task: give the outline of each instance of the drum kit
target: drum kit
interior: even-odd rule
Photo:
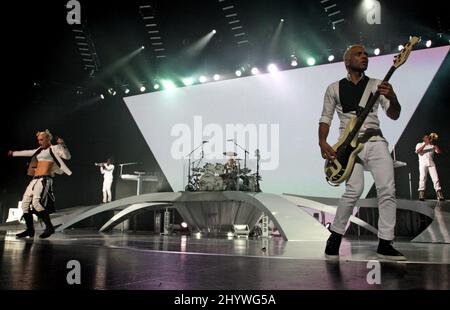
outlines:
[[[259,182],[261,179],[259,175],[259,171],[253,174],[251,169],[247,168],[246,163],[242,169],[240,163],[243,159],[237,158],[238,153],[232,152],[224,152],[223,155],[227,158],[225,163],[207,163],[202,166],[204,167],[190,167],[190,171],[188,179],[188,184],[185,189],[188,191],[235,191],[258,192],[260,191]]]

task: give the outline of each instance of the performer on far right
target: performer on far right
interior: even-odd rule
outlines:
[[[426,182],[428,173],[429,173],[433,182],[436,195],[438,200],[443,201],[444,197],[440,184],[436,166],[433,159],[434,153],[441,154],[442,152],[440,148],[436,143],[438,139],[438,135],[435,133],[431,133],[430,135],[426,135],[422,138],[423,142],[417,144],[415,150],[418,155],[419,159],[419,170],[420,174],[419,181],[419,200],[424,201],[425,199]]]

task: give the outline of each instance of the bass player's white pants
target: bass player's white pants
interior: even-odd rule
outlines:
[[[396,222],[396,206],[394,172],[393,161],[388,149],[388,145],[386,141],[368,141],[358,156],[361,160],[355,164],[352,174],[346,183],[345,192],[339,202],[335,218],[331,226],[331,230],[342,235],[345,233],[346,226],[355,206],[357,201],[363,193],[364,187],[364,168],[370,171],[374,179],[377,192],[379,213],[378,228],[378,237],[385,240],[394,240],[394,230]]]

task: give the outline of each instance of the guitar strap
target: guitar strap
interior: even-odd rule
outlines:
[[[366,105],[370,98],[372,94],[373,96],[372,90],[377,82],[377,80],[375,79],[369,78],[369,80],[367,84],[364,92],[361,98],[360,102],[358,106],[359,108],[357,112],[357,115],[359,115],[362,110]]]
[[[367,84],[359,105],[358,108],[357,115],[359,116],[362,111],[365,107],[367,103],[370,99],[373,94],[371,90],[376,86],[377,81],[376,79],[372,79],[370,78]],[[366,143],[371,137],[375,136],[379,136],[383,137],[383,135],[380,129],[375,129],[369,128],[365,130],[363,134],[360,131],[360,136],[358,141],[361,143]]]

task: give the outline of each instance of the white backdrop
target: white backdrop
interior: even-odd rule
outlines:
[[[183,157],[205,141],[209,141],[204,147],[205,162],[225,162],[222,151],[236,151],[244,159],[244,152],[226,139],[233,139],[250,152],[249,168],[256,170],[255,151],[259,147],[262,158],[262,191],[273,193],[291,193],[314,196],[339,197],[344,187],[333,188],[326,183],[323,172],[323,163],[318,145],[317,130],[323,102],[324,93],[328,85],[345,76],[345,66],[342,62],[275,73],[221,81],[124,98],[126,104],[174,191],[183,190],[186,183],[187,160]],[[383,110],[379,109],[382,130],[392,149],[408,123],[449,50],[449,46],[413,52],[407,62],[395,72],[391,80],[402,107],[400,120],[392,121],[386,117]],[[366,73],[370,77],[382,79],[392,64],[394,54],[370,58],[369,67]],[[338,119],[335,115],[329,139],[329,144],[334,144],[338,137]],[[364,196],[373,184],[371,177],[367,172]],[[194,155],[194,159],[201,157],[201,148]],[[396,154],[399,160],[402,154]]]

